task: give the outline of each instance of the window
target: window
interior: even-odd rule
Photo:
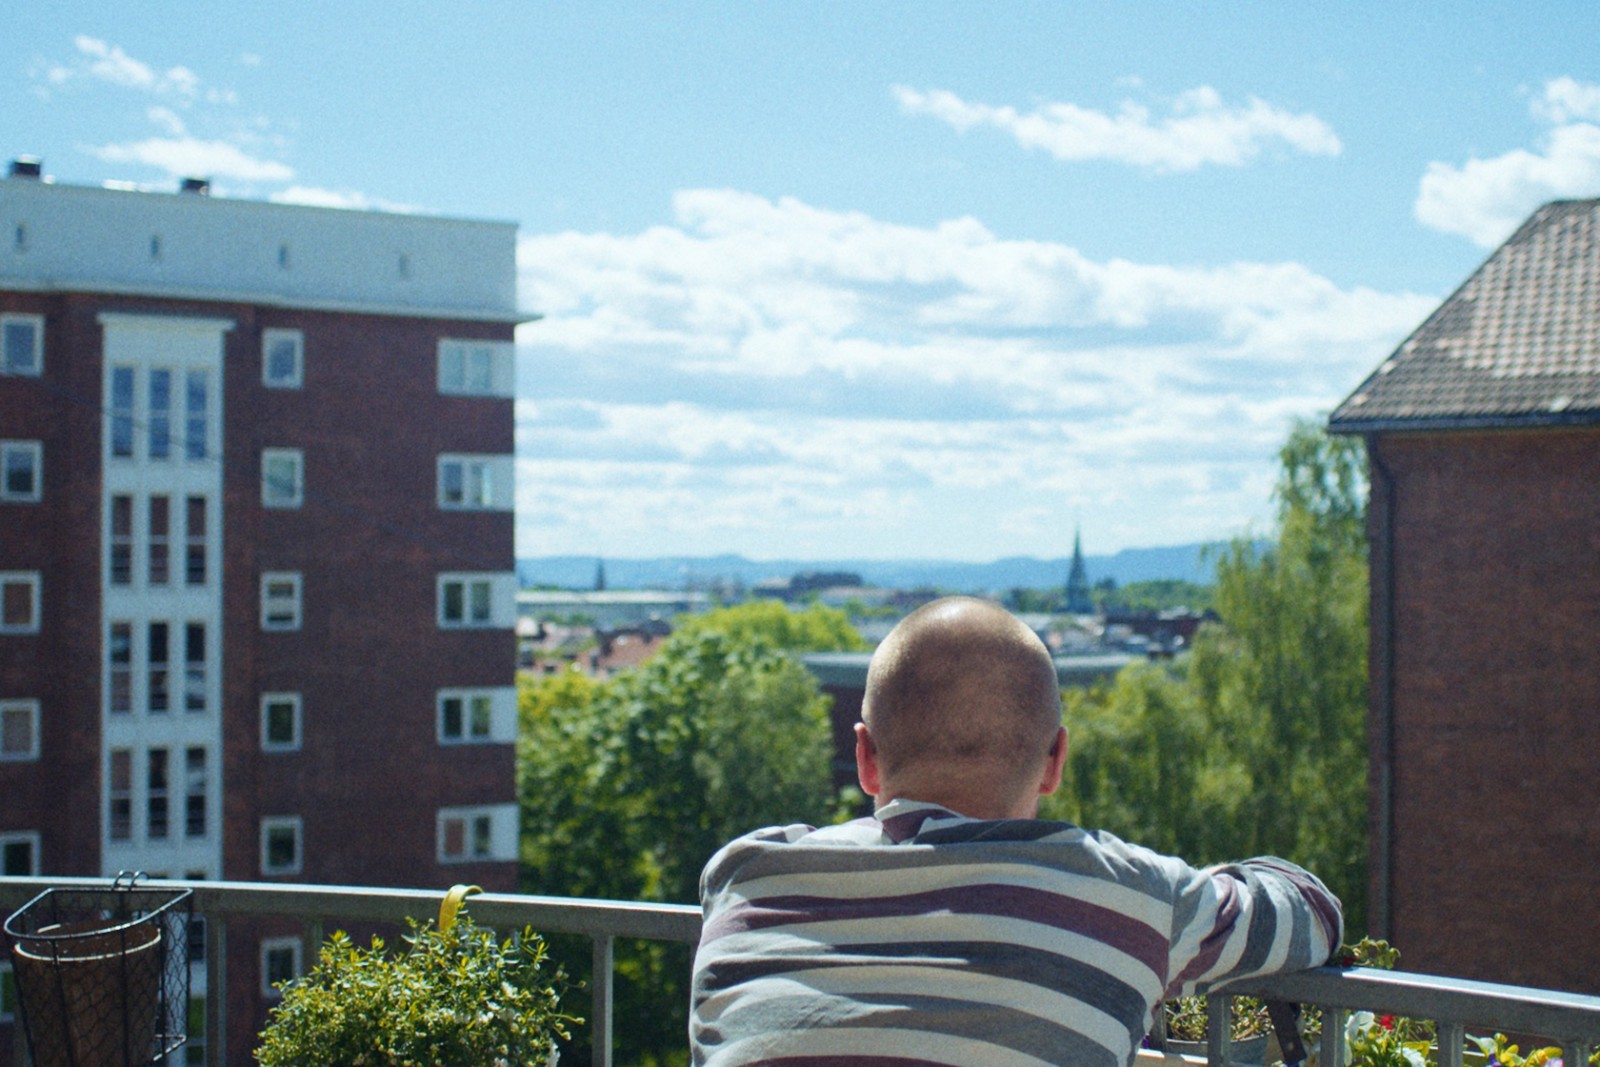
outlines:
[[[152,586],[166,586],[170,578],[170,538],[171,518],[170,497],[157,494],[148,499],[148,583]]]
[[[439,694],[439,737],[442,742],[464,742],[488,740],[491,736],[492,718],[492,698],[487,692],[453,692]]]
[[[466,340],[440,340],[438,350],[438,390],[444,394],[479,396],[512,396],[514,392],[513,344],[509,342]]]
[[[0,502],[13,503],[29,503],[41,500],[42,446],[38,441],[0,440]]]
[[[39,629],[40,578],[38,572],[0,572],[0,634],[14,634],[37,633]]]
[[[262,504],[270,508],[299,508],[303,500],[303,452],[297,449],[265,449],[262,454]]]
[[[39,757],[39,735],[40,725],[38,700],[0,700],[0,760],[10,761],[33,760]]]
[[[185,673],[184,680],[184,710],[190,713],[199,713],[207,710],[207,676],[206,627],[203,622],[190,622],[185,625],[184,648]]]
[[[191,495],[186,499],[185,546],[185,581],[188,586],[204,586],[207,580],[207,501],[205,496]]]
[[[163,748],[151,748],[147,754],[146,810],[147,816],[147,837],[152,840],[167,839],[169,830],[169,752]]]
[[[110,753],[108,805],[108,834],[112,841],[127,841],[131,839],[132,829],[132,751],[126,748],[115,748]]]
[[[131,584],[133,565],[133,542],[132,529],[133,497],[119,494],[111,497],[111,510],[109,548],[109,581],[111,585],[126,586]]]
[[[301,723],[301,696],[297,693],[269,693],[263,695],[261,702],[262,725],[261,730],[261,744],[264,751],[292,751],[300,749]]]
[[[301,842],[302,822],[299,817],[265,817],[261,823],[261,870],[264,875],[288,875],[300,873],[302,866]]]
[[[209,454],[208,431],[208,398],[209,394],[208,373],[202,370],[189,370],[185,377],[185,455],[188,460],[205,460]]]
[[[185,756],[185,835],[189,838],[205,838],[207,830],[207,750],[202,746],[192,746],[187,748]]]
[[[116,366],[111,369],[110,392],[111,432],[110,436],[111,454],[115,457],[131,457],[133,453],[134,421],[134,369],[129,366]]]
[[[261,575],[261,627],[267,631],[298,631],[301,627],[301,575],[297,572],[271,572]]]
[[[148,409],[146,425],[148,436],[148,458],[152,460],[167,460],[170,456],[171,438],[172,372],[166,369],[151,369],[148,378]]]
[[[300,939],[291,937],[263,938],[261,945],[261,955],[262,995],[269,999],[279,999],[282,994],[277,985],[295,980],[301,973],[302,945]]]
[[[494,855],[494,820],[491,811],[469,809],[448,809],[440,813],[438,827],[439,836],[438,845],[440,862],[445,863],[492,859]]]
[[[170,707],[169,662],[169,625],[165,622],[150,622],[148,626],[147,663],[148,700],[147,711],[158,714],[167,712]]]
[[[514,458],[509,456],[440,455],[438,462],[438,504],[439,508],[468,510],[483,509],[511,510],[512,504],[511,490],[514,471]]]
[[[40,835],[36,830],[0,834],[0,876],[37,876],[40,872]]]
[[[304,339],[300,330],[278,329],[266,329],[263,334],[263,383],[272,388],[296,389],[302,387]]]
[[[441,690],[438,694],[438,739],[441,744],[507,742],[515,739],[516,694],[514,688],[500,689],[469,689]]]
[[[112,713],[129,713],[132,709],[132,625],[127,622],[111,622],[107,650],[109,672],[108,687],[108,710]]]
[[[515,574],[440,574],[438,581],[438,621],[441,628],[506,628],[514,625]]]
[[[38,376],[42,373],[44,321],[43,317],[38,315],[0,314],[0,374]]]

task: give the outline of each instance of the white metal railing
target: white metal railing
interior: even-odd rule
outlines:
[[[1325,968],[1233,984],[1212,996],[1208,1062],[1221,1065],[1231,1059],[1225,1016],[1229,995],[1245,994],[1321,1007],[1324,1011],[1322,1065],[1343,1063],[1344,1020],[1350,1011],[1365,1010],[1434,1021],[1438,1029],[1441,1067],[1460,1067],[1466,1030],[1536,1035],[1563,1048],[1565,1067],[1585,1067],[1590,1050],[1600,1044],[1600,997],[1394,971]],[[327,923],[402,923],[407,916],[425,918],[437,913],[442,891],[256,883],[152,881],[150,887],[182,886],[194,889],[194,913],[205,918],[207,977],[206,1064],[217,1067],[228,1062],[224,991],[227,927],[230,919],[290,918],[304,924],[308,959],[314,959]],[[480,924],[505,930],[527,926],[546,934],[577,934],[591,939],[594,964],[590,1026],[594,1064],[611,1067],[613,1028],[613,944],[617,937],[695,944],[700,930],[700,908],[693,906],[486,893],[471,897],[469,908]],[[0,877],[0,907],[7,915],[46,888],[105,888],[107,879]]]

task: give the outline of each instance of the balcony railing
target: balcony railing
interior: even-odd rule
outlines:
[[[1349,1012],[1363,1010],[1435,1021],[1442,1067],[1460,1067],[1465,1033],[1537,1035],[1563,1048],[1565,1067],[1585,1067],[1589,1052],[1600,1043],[1600,997],[1392,971],[1324,969],[1234,984],[1227,992],[1319,1006],[1324,1010],[1322,1065],[1342,1063],[1344,1022]],[[437,913],[442,894],[436,891],[253,883],[153,882],[152,886],[186,886],[194,890],[194,913],[205,918],[208,988],[205,1063],[218,1066],[228,1062],[225,996],[214,995],[224,987],[228,922],[235,919],[290,919],[303,923],[307,961],[314,960],[326,928],[333,924],[403,923],[407,916],[423,918]],[[593,1004],[589,1024],[594,1064],[611,1066],[613,1035],[613,943],[619,938],[695,943],[699,936],[700,910],[693,906],[483,893],[472,897],[468,908],[482,925],[503,929],[530,926],[541,933],[586,935],[594,947]],[[104,888],[106,879],[0,878],[0,909],[8,914],[48,887]],[[1217,1025],[1227,1011],[1227,996],[1212,996],[1208,1063],[1223,1064],[1231,1059],[1226,1025]]]

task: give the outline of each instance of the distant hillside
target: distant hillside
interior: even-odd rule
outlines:
[[[1045,588],[1065,584],[1071,557],[1044,560],[1032,557],[1014,557],[983,563],[934,560],[751,560],[735,554],[707,557],[603,558],[607,587],[618,589],[643,588],[674,589],[735,581],[747,585],[769,579],[786,579],[800,572],[843,571],[860,574],[867,584],[887,588],[932,588],[948,592],[974,593],[999,592],[1012,588]],[[1137,581],[1174,578],[1208,585],[1213,579],[1212,568],[1203,561],[1204,544],[1126,550],[1107,556],[1085,556],[1085,564],[1091,584],[1109,576],[1120,586]],[[521,559],[516,566],[521,585],[582,589],[593,588],[599,558],[592,556],[552,556]]]

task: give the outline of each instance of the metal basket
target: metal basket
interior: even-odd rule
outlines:
[[[189,992],[188,928],[192,912],[192,890],[142,888],[137,884],[143,875],[123,871],[106,889],[55,888],[44,891],[8,918],[3,928],[12,941],[12,957],[19,1007],[36,1067],[139,1067],[156,1062],[185,1041]]]

